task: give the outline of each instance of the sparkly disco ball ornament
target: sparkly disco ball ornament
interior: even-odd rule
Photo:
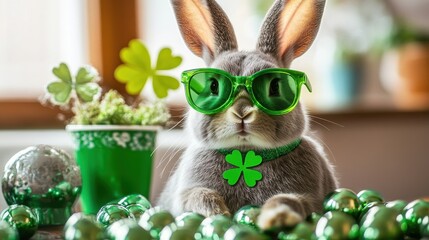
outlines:
[[[81,180],[80,171],[75,162],[66,152],[46,145],[39,145],[26,148],[13,156],[6,164],[2,181],[2,189],[6,202],[10,205],[14,204],[25,205],[33,209],[33,210],[38,217],[40,226],[55,225],[63,225],[72,214],[72,206],[80,192],[81,186]]]

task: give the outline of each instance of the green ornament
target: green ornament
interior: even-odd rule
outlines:
[[[169,224],[174,222],[174,218],[172,214],[165,210],[163,210],[158,207],[154,207],[147,210],[140,218],[139,223],[144,229],[150,233],[153,238],[158,239],[159,239],[159,236],[162,229]]]
[[[238,225],[234,225],[229,228],[225,233],[223,237],[224,240],[263,240],[268,239],[267,237],[257,232],[254,228],[247,225],[239,224]]]
[[[321,217],[316,226],[315,232],[317,239],[331,240],[338,239],[357,239],[359,232],[359,227],[354,218],[349,215],[339,211],[331,211],[326,213]]]
[[[201,224],[195,236],[196,239],[207,239],[205,238],[214,239],[222,239],[225,233],[233,224],[233,223],[231,219],[223,215],[215,215],[205,219]]]
[[[241,208],[237,211],[233,217],[233,221],[236,223],[244,224],[249,226],[257,230],[260,228],[257,225],[257,219],[261,211],[261,207],[260,206],[252,205],[248,205]]]
[[[402,213],[404,218],[403,217],[402,224],[405,224],[405,234],[408,236],[416,238],[420,238],[420,226],[422,223],[424,218],[428,216],[429,216],[429,202],[420,199],[411,202],[405,207]]]
[[[368,211],[374,207],[379,206],[384,206],[384,204],[377,202],[371,202],[367,204],[363,207],[362,208],[363,204],[361,207],[359,215],[359,221],[363,218]]]
[[[118,240],[152,240],[152,237],[149,232],[143,229],[137,222],[132,219],[127,218],[129,219],[121,219],[113,223],[109,226],[107,230],[107,234],[111,239]]]
[[[362,206],[363,207],[372,202],[383,203],[384,201],[384,200],[380,193],[374,190],[361,190],[357,195],[358,198]]]
[[[340,211],[348,214],[356,218],[359,216],[359,210],[360,204],[359,200],[357,196],[352,190],[344,188],[339,188],[341,189],[337,189],[329,194],[328,194],[324,201],[323,205],[324,207],[324,212],[333,211]]]
[[[107,204],[101,208],[97,214],[96,218],[98,222],[102,224],[104,227],[108,227],[111,224],[121,219],[128,218],[132,218],[132,217],[128,210],[124,207],[120,205],[114,204]]]
[[[407,203],[406,201],[400,200],[396,200],[394,201],[390,201],[385,203],[385,206],[389,208],[393,208],[400,212],[402,212],[405,207],[406,207]]]
[[[401,227],[400,221],[402,217],[397,210],[392,208],[388,208],[384,206],[375,206],[369,210],[367,214],[362,218],[360,226],[360,240],[376,240],[381,239],[397,240],[404,239]]]
[[[101,240],[105,238],[102,226],[98,223],[93,215],[86,215],[82,213],[74,213],[69,219],[66,223],[64,229],[64,240]]]
[[[9,224],[5,221],[0,221],[0,239],[3,240],[14,240],[18,239],[18,235],[15,229]]]
[[[296,240],[309,239],[307,240],[315,239],[315,233],[314,235],[315,227],[316,225],[311,223],[305,222],[301,222],[292,229],[293,230],[287,231],[283,231],[279,233],[278,238],[280,240]]]
[[[172,223],[163,228],[164,229],[160,232],[160,236],[159,239],[162,240],[192,240],[196,239],[194,237],[195,231],[189,227],[179,227],[174,223]]]
[[[317,223],[322,216],[321,214],[314,212],[312,213],[308,216],[307,215],[306,221],[313,224],[317,224]]]
[[[143,195],[139,194],[134,194],[126,196],[119,200],[118,204],[122,205],[123,206],[127,206],[133,204],[138,204],[147,209],[151,208],[152,207],[151,204]]]
[[[136,221],[138,221],[142,215],[146,212],[148,208],[145,207],[139,204],[131,204],[124,207],[130,212],[130,214],[133,216]]]
[[[194,231],[194,234],[198,229],[198,228],[203,220],[204,220],[204,216],[197,213],[190,212],[186,212],[176,217],[175,221],[178,228],[183,227],[188,228]]]
[[[1,213],[1,220],[6,222],[17,230],[19,235],[20,239],[28,239],[35,234],[38,228],[38,222],[37,217],[34,213],[29,207],[22,205],[11,205]]]
[[[424,237],[429,238],[429,216],[427,216],[423,218],[422,223],[420,226],[420,236],[424,238]]]

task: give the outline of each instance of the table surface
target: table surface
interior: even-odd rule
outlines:
[[[64,226],[56,226],[52,227],[48,227],[40,228],[39,231],[29,240],[52,240],[57,239],[55,240],[63,239],[62,235],[63,227]]]

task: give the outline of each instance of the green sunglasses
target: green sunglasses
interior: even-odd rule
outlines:
[[[226,110],[234,101],[235,97],[239,91],[239,87],[243,86],[249,94],[253,103],[260,109],[266,113],[272,115],[280,115],[288,113],[295,108],[299,100],[302,84],[305,84],[308,90],[312,91],[310,83],[307,78],[306,74],[302,72],[288,69],[278,68],[265,69],[257,72],[250,76],[234,76],[227,72],[219,69],[209,68],[187,70],[182,73],[182,81],[185,85],[185,88],[187,100],[191,107],[200,112],[206,114],[215,114]]]

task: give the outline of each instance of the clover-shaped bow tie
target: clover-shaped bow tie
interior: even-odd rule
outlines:
[[[254,151],[248,151],[243,162],[242,153],[238,150],[233,150],[231,154],[226,155],[226,161],[237,168],[227,169],[223,174],[223,178],[227,180],[229,185],[233,186],[237,183],[241,175],[243,175],[244,180],[247,186],[253,188],[256,184],[256,183],[262,179],[262,174],[258,170],[250,169],[257,166],[262,163],[262,156],[256,155]]]

